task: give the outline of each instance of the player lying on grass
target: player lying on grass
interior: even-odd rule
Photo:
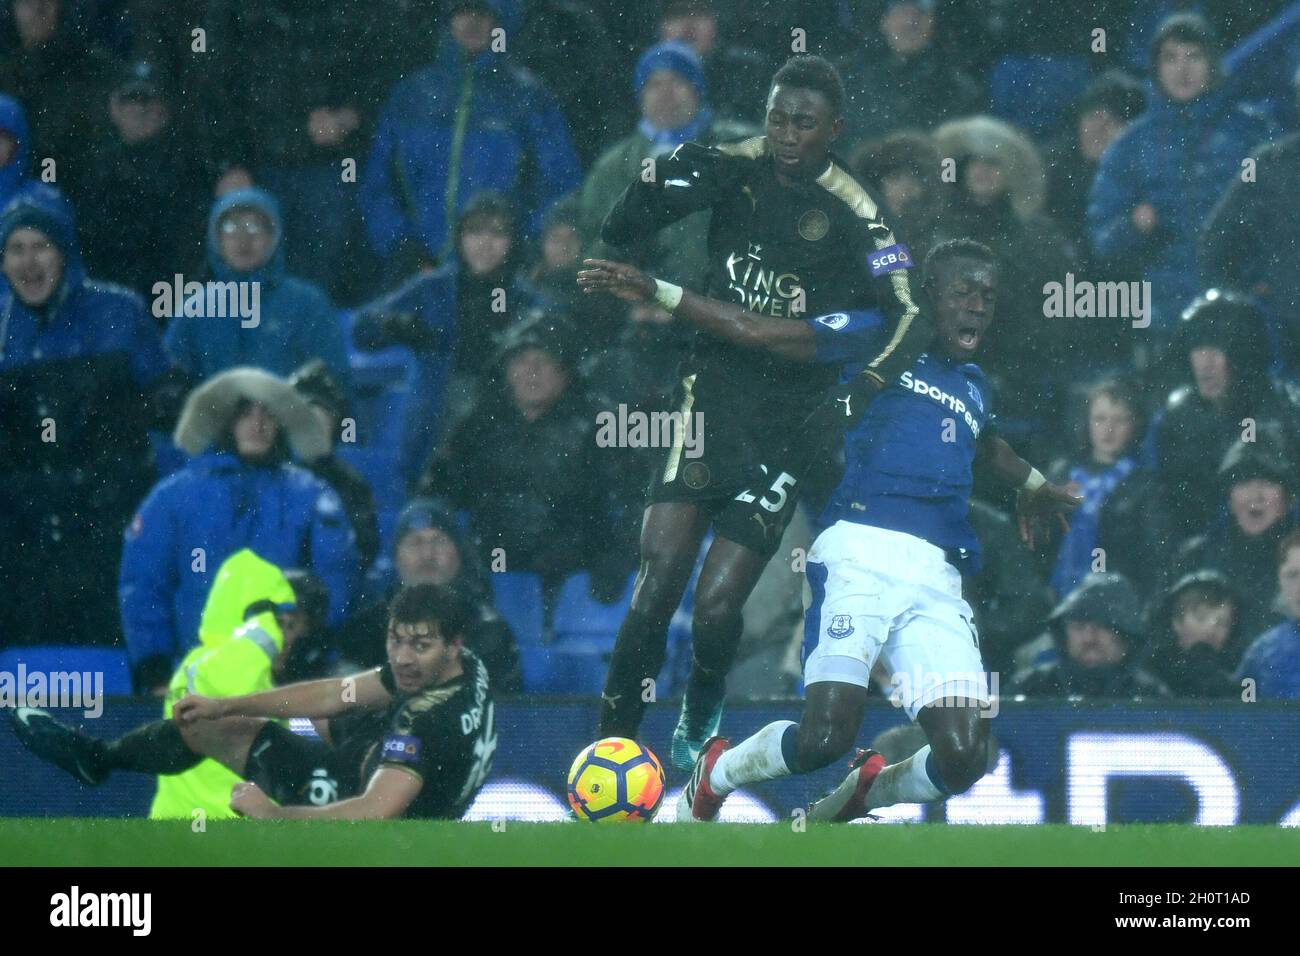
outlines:
[[[971,360],[992,317],[997,285],[996,261],[986,246],[956,239],[936,247],[926,261],[923,282],[937,326],[935,346],[885,390],[844,437],[845,471],[816,525],[822,529],[808,555],[807,573],[813,597],[806,616],[804,657],[806,700],[801,722],[776,721],[734,747],[721,736],[707,741],[681,799],[678,819],[715,820],[728,793],[746,784],[824,768],[850,749],[860,729],[875,661],[883,654],[899,700],[930,742],[910,758],[885,768],[881,755],[862,750],[843,784],[809,811],[813,819],[850,820],[883,805],[941,799],[970,788],[987,767],[988,721],[980,717],[989,700],[972,612],[961,596],[961,574],[978,570],[979,544],[966,518],[975,463],[1022,490],[1018,504],[1021,533],[1031,545],[1039,521],[1074,509],[1080,500],[1047,481],[994,433],[986,377]],[[799,361],[851,365],[878,345],[882,318],[870,312],[835,313],[802,322],[776,321],[684,292],[674,314],[712,335]],[[622,295],[654,296],[656,281],[623,264],[588,260],[583,283]]]
[[[180,773],[211,756],[246,780],[233,788],[230,806],[245,817],[294,819],[455,818],[462,816],[489,772],[496,741],[486,668],[462,644],[470,616],[459,596],[435,584],[405,587],[393,601],[388,626],[387,665],[349,677],[301,682],[246,696],[219,698],[189,695],[174,703],[172,720],[158,721],[107,743],[56,722],[46,710],[20,707],[11,718],[18,737],[36,755],[68,771],[84,783],[100,783],[115,769],[156,775]],[[296,735],[275,719],[312,717],[321,740]]]

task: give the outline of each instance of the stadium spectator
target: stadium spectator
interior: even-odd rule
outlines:
[[[1047,210],[1082,257],[1088,250],[1086,214],[1089,191],[1094,180],[1101,157],[1109,146],[1146,107],[1145,97],[1140,83],[1118,70],[1108,70],[1095,79],[1075,104],[1072,123],[1067,132],[1049,145],[1046,151],[1048,177]]]
[[[591,258],[611,258],[609,247],[599,240],[600,227],[605,217],[632,180],[647,173],[646,163],[667,155],[685,141],[706,145],[745,138],[757,130],[728,119],[717,119],[710,108],[703,67],[693,49],[681,43],[667,41],[645,50],[637,63],[633,85],[639,102],[640,118],[635,130],[605,150],[584,180],[579,196],[579,222],[583,246]],[[699,212],[675,222],[637,246],[636,263],[667,281],[691,287],[701,286],[706,259],[707,212]]]
[[[568,574],[581,569],[618,576],[611,569],[616,565],[624,579],[631,564],[623,554],[618,561],[607,559],[609,498],[615,483],[607,474],[603,450],[597,447],[595,413],[574,370],[575,332],[562,322],[543,317],[517,331],[508,340],[501,355],[502,382],[485,393],[443,446],[430,459],[420,485],[420,493],[443,497],[470,514],[471,524],[487,555],[501,549],[507,570],[539,572],[548,587],[555,587]]]
[[[1060,542],[1051,571],[1051,587],[1057,597],[1069,594],[1090,571],[1109,569],[1108,556],[1102,549],[1102,567],[1097,567],[1103,510],[1109,499],[1132,479],[1136,487],[1149,492],[1151,485],[1140,471],[1136,446],[1141,430],[1141,405],[1135,390],[1127,383],[1116,379],[1096,384],[1090,391],[1086,410],[1087,422],[1086,448],[1080,455],[1054,462],[1047,472],[1048,480],[1071,489],[1083,497],[1083,503],[1068,516],[1069,529]],[[1158,529],[1151,529],[1152,521],[1143,526],[1156,532],[1148,535],[1142,544],[1157,545],[1159,541]],[[1143,550],[1137,560],[1144,563],[1151,560],[1151,551]],[[1149,509],[1152,501],[1144,499],[1140,506]],[[1112,570],[1121,571],[1118,560]]]
[[[964,594],[974,612],[984,664],[991,672],[1010,673],[1013,650],[1033,637],[1052,608],[1052,596],[1044,574],[1020,537],[1012,519],[988,503],[972,497],[968,517],[982,547],[983,559],[980,572],[964,581]]]
[[[215,376],[189,395],[174,435],[176,445],[196,458],[150,490],[127,530],[122,555],[119,600],[133,678],[138,692],[162,693],[176,660],[197,642],[200,608],[220,563],[240,548],[250,548],[277,566],[311,568],[329,588],[331,625],[340,622],[348,607],[359,571],[355,540],[338,495],[322,481],[288,460],[290,448],[300,461],[310,461],[329,451],[323,424],[305,400],[285,382],[259,369],[235,368]]]
[[[208,186],[200,160],[190,141],[174,122],[173,98],[158,68],[145,60],[123,66],[107,99],[108,131],[94,142],[94,160],[72,180],[81,226],[85,258],[92,271],[120,282],[142,295],[152,297],[155,282],[171,282],[175,273],[186,270],[201,257],[203,214]]]
[[[350,370],[337,312],[321,288],[286,272],[283,225],[277,201],[264,190],[253,188],[230,192],[213,203],[207,223],[207,260],[214,283],[208,284],[202,294],[184,298],[182,315],[173,315],[164,340],[174,362],[195,380],[205,380],[224,370],[239,366],[254,366],[284,376],[313,358],[321,357],[346,393],[350,388]],[[230,315],[230,296],[224,294],[214,310],[212,289],[236,289],[240,308],[251,305],[246,314]]]
[[[0,340],[0,371],[38,362],[117,352],[128,357],[133,380],[143,389],[157,383],[169,366],[155,327],[145,311],[142,299],[126,289],[89,278],[82,263],[70,204],[56,191],[40,184],[11,202],[0,218],[0,247],[3,251],[3,271],[9,286],[0,291],[0,314],[4,336]]]
[[[416,499],[407,504],[399,517],[394,537],[393,564],[397,578],[381,597],[356,611],[336,630],[334,643],[344,659],[360,668],[380,666],[386,658],[386,629],[391,601],[403,587],[418,584],[435,584],[454,588],[473,608],[472,621],[465,636],[466,645],[484,662],[495,688],[510,694],[523,690],[518,650],[511,631],[492,606],[485,568],[470,546],[454,515],[433,499]]]
[[[342,299],[359,293],[358,278],[366,276],[366,245],[357,233],[361,224],[356,199],[356,167],[365,155],[383,94],[381,70],[362,67],[375,56],[366,15],[350,0],[317,0],[307,16],[297,0],[265,0],[256,4],[224,2],[208,5],[201,20],[209,36],[206,68],[194,78],[214,101],[209,108],[216,127],[206,135],[212,160],[226,171],[226,182],[255,183],[278,198],[287,242],[286,268]],[[352,161],[353,176],[348,176],[344,164]]]
[[[1267,430],[1252,441],[1239,441],[1227,452],[1218,471],[1220,486],[1226,494],[1227,514],[1217,517],[1203,533],[1182,545],[1174,559],[1170,577],[1208,568],[1219,571],[1231,581],[1242,599],[1241,613],[1242,625],[1249,634],[1259,634],[1275,622],[1276,577],[1274,573],[1279,542],[1298,525],[1292,510],[1300,480],[1292,453],[1277,430]]]
[[[1300,372],[1300,278],[1293,266],[1297,222],[1300,218],[1300,133],[1293,133],[1273,144],[1258,144],[1251,157],[1255,163],[1252,177],[1235,176],[1204,222],[1200,235],[1199,258],[1201,273],[1208,282],[1244,291],[1259,298],[1268,318],[1274,362],[1293,374]],[[1300,101],[1300,72],[1296,73],[1296,97]]]
[[[1170,689],[1136,662],[1144,637],[1136,592],[1122,575],[1109,572],[1090,574],[1056,606],[1050,617],[1050,640],[1056,651],[1056,658],[1029,668],[1013,676],[1010,693],[1032,697],[1070,697],[1128,699],[1168,697]]]
[[[621,129],[630,118],[617,83],[593,82],[589,70],[574,69],[574,58],[579,55],[584,63],[601,64],[603,69],[617,74],[631,54],[631,48],[622,49],[609,33],[608,24],[625,15],[625,7],[607,4],[604,12],[587,0],[529,0],[523,7],[521,21],[515,33],[506,26],[513,59],[538,77],[544,86],[555,95],[568,127],[581,166],[586,170],[610,141],[612,129]]]
[[[1087,219],[1096,265],[1123,269],[1136,265],[1151,284],[1151,332],[1157,344],[1169,339],[1181,309],[1200,291],[1201,283],[1196,264],[1196,243],[1202,220],[1256,144],[1276,137],[1277,127],[1262,114],[1231,102],[1220,85],[1218,42],[1208,23],[1197,14],[1179,13],[1163,21],[1152,45],[1151,67],[1153,80],[1147,111],[1132,123],[1103,155],[1090,193]]]
[[[985,95],[979,84],[962,70],[946,52],[936,45],[937,7],[935,0],[886,0],[876,29],[860,48],[835,60],[847,92],[844,114],[845,126],[839,149],[844,155],[866,141],[905,128],[930,128],[950,118],[981,112],[985,107]]]
[[[692,48],[703,63],[706,85],[711,92],[710,102],[718,117],[748,124],[761,124],[765,117],[769,80],[776,66],[766,54],[746,44],[750,32],[741,27],[729,30],[715,0],[666,0],[657,22],[659,43],[682,43]]]
[[[535,235],[548,205],[578,185],[581,173],[562,114],[549,90],[490,47],[498,16],[492,3],[460,1],[450,7],[450,26],[433,64],[397,83],[383,108],[362,182],[360,197],[370,244],[386,263],[388,279],[397,281],[418,270],[432,268],[450,254],[454,239],[452,224],[468,199],[481,190],[506,191],[522,208],[526,231]]]
[[[249,549],[240,549],[223,561],[204,600],[200,631],[202,640],[187,653],[169,679],[161,720],[136,729],[110,746],[127,753],[149,747],[163,747],[189,768],[180,773],[160,774],[149,812],[150,819],[190,819],[196,808],[216,819],[238,817],[230,808],[230,791],[241,778],[213,759],[194,762],[171,719],[173,705],[187,694],[199,693],[217,697],[227,697],[269,689],[275,684],[285,683],[286,664],[306,632],[297,596],[284,571]]]
[[[14,200],[30,191],[39,182],[31,177],[31,150],[30,137],[26,115],[20,102],[12,97],[0,94],[0,210],[4,209]]]
[[[950,205],[949,228],[956,235],[971,238],[988,245],[999,257],[1000,277],[997,321],[989,328],[986,358],[980,365],[991,373],[999,390],[1000,414],[1010,417],[1051,418],[1050,401],[1068,372],[1066,364],[1072,339],[1087,322],[1044,322],[1045,283],[1065,281],[1066,274],[1074,268],[1074,254],[1053,222],[1041,213],[1045,195],[1045,178],[1038,150],[1026,135],[1004,122],[985,115],[947,122],[933,133],[941,156],[955,160],[958,189]]]
[[[1203,530],[1219,510],[1221,496],[1214,473],[1215,464],[1251,428],[1275,422],[1294,442],[1300,434],[1300,390],[1293,383],[1269,376],[1264,321],[1257,308],[1237,294],[1212,289],[1192,303],[1184,313],[1168,353],[1169,375],[1177,374],[1180,384],[1174,388],[1153,420],[1146,442],[1147,461],[1157,472],[1165,514],[1170,518],[1170,547]]]
[[[539,255],[527,275],[528,284],[538,303],[544,302],[572,316],[604,342],[613,337],[614,323],[604,320],[603,311],[593,305],[589,297],[581,294],[576,281],[582,258],[582,240],[579,230],[579,197],[575,194],[556,202],[544,216],[538,244]]]
[[[930,249],[947,239],[958,238],[947,221],[947,204],[941,179],[942,158],[931,136],[918,131],[908,130],[894,133],[881,140],[866,143],[854,153],[851,162],[852,171],[880,197],[891,214],[889,221],[896,234],[907,246],[916,261],[923,262]]]
[[[366,351],[397,345],[409,348],[417,361],[417,377],[399,453],[400,466],[409,483],[415,481],[428,455],[428,448],[443,440],[450,426],[465,416],[478,396],[483,377],[504,334],[540,302],[538,291],[521,271],[523,256],[515,206],[497,193],[479,193],[462,210],[455,233],[455,256],[433,271],[419,273],[391,291],[358,309],[353,331],[353,344]]]
[[[86,104],[103,102],[110,71],[109,60],[103,51],[88,42],[75,23],[75,6],[72,0],[9,0],[0,14],[0,91],[22,102],[31,130],[31,156],[38,165],[49,159],[54,160],[58,184],[72,181],[95,160],[88,148],[95,137],[95,113],[86,109]]]
[[[0,508],[0,582],[9,598],[0,605],[0,643],[28,643],[55,632],[61,642],[114,644],[117,633],[113,591],[117,573],[120,533],[153,476],[146,437],[168,380],[168,363],[156,328],[137,294],[87,277],[79,255],[70,205],[48,186],[35,185],[14,199],[0,219],[3,282],[0,286],[0,438],[0,481],[5,489],[5,505]],[[32,601],[21,596],[49,594],[53,584],[74,600]]]
[[[295,371],[287,383],[310,403],[314,412],[323,423],[330,449],[325,455],[302,463],[306,468],[332,488],[338,494],[356,537],[356,544],[363,572],[370,568],[378,555],[380,544],[374,497],[366,480],[358,471],[335,453],[343,432],[343,421],[349,412],[347,399],[321,360],[315,359]],[[355,426],[350,440],[355,440]]]
[[[337,655],[333,647],[332,635],[326,623],[329,615],[329,590],[317,574],[305,569],[293,568],[284,570],[285,578],[289,581],[295,596],[295,607],[286,613],[285,627],[294,629],[295,638],[281,659],[275,662],[274,676],[277,683],[290,683],[329,676],[338,672]]]
[[[1247,634],[1242,627],[1236,598],[1227,578],[1217,571],[1199,571],[1182,577],[1169,591],[1152,616],[1152,640],[1143,665],[1167,684],[1176,696],[1195,698],[1221,698],[1238,696],[1242,687],[1233,680],[1233,672],[1241,660]]]
[[[1257,698],[1263,700],[1300,700],[1300,531],[1292,531],[1279,545],[1277,575],[1282,607],[1285,612],[1286,620],[1264,633],[1249,646],[1234,677],[1239,688],[1248,680],[1253,681]]]

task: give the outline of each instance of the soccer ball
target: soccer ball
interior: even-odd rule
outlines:
[[[649,749],[628,738],[610,737],[598,741],[585,748],[575,759],[568,775],[567,796],[570,805],[578,818],[598,823],[619,822],[650,822],[659,809],[665,790],[665,775],[660,761]]]

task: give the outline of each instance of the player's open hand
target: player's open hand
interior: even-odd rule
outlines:
[[[654,300],[657,290],[655,280],[632,265],[598,259],[587,259],[582,262],[585,268],[577,273],[577,284],[586,293],[605,292],[630,302],[649,302]]]
[[[233,785],[230,803],[231,809],[242,816],[255,819],[267,819],[275,817],[278,807],[255,783],[241,782]]]
[[[1069,490],[1049,482],[1032,492],[1020,491],[1017,500],[1017,515],[1020,534],[1023,541],[1033,550],[1039,538],[1049,538],[1052,530],[1057,529],[1064,533],[1070,529],[1066,515],[1073,511],[1082,502],[1082,498]]]
[[[189,694],[177,701],[173,707],[172,714],[173,719],[182,724],[188,724],[200,720],[210,720],[217,719],[225,715],[222,700],[207,697],[195,694]]]

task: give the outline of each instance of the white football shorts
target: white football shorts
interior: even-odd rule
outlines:
[[[803,655],[805,685],[829,681],[871,687],[871,673],[879,658],[886,668],[891,698],[914,720],[923,706],[965,699],[989,704],[989,682],[982,663],[972,609],[962,597],[961,575],[938,547],[913,535],[840,520],[819,535],[808,553],[806,571],[813,598],[806,612]]]

